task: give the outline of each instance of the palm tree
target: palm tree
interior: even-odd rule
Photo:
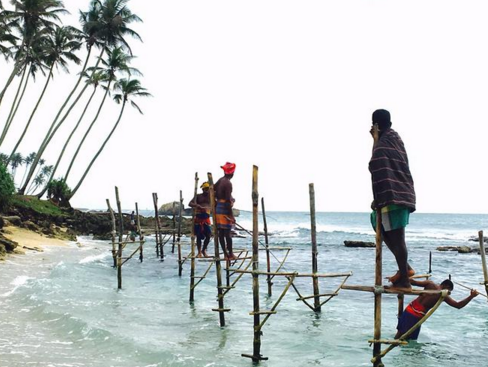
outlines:
[[[20,166],[24,163],[24,159],[22,155],[20,153],[16,153],[8,162],[7,160],[7,165],[10,164],[12,171],[11,169],[12,178],[15,182],[15,177],[17,169]]]
[[[122,103],[121,109],[117,120],[113,128],[105,140],[100,148],[91,161],[80,180],[71,193],[72,198],[83,182],[91,168],[118,126],[123,115],[126,104],[128,102],[142,114],[142,112],[138,105],[131,99],[134,97],[148,97],[152,95],[146,91],[146,89],[142,87],[137,79],[132,80],[128,79],[121,79],[114,85],[114,90],[121,92],[116,94],[115,94],[113,98],[118,104]]]
[[[106,46],[114,46],[120,43],[128,47],[125,36],[129,35],[140,40],[140,36],[128,27],[130,23],[142,21],[139,17],[133,14],[127,7],[128,0],[106,0],[102,3],[98,0],[91,0],[89,13],[81,13],[80,19],[82,22],[84,32],[87,36],[87,47],[90,43],[88,41],[92,41],[96,44],[94,40],[99,39],[102,45],[102,51],[93,70],[95,72]],[[68,97],[59,111],[38,150],[36,158],[29,171],[26,181],[19,191],[22,194],[25,190],[28,183],[32,178],[36,167],[45,150],[57,131],[81,97],[88,86],[86,85],[80,92],[60,121],[58,122],[59,117],[76,89],[81,79],[79,79],[77,84]]]
[[[7,159],[10,157],[6,154],[2,153],[0,153],[0,163],[1,163],[6,167],[7,167],[7,163],[6,165]]]
[[[29,50],[34,43],[35,38],[41,29],[54,29],[56,22],[60,22],[59,15],[68,13],[63,7],[62,1],[58,0],[10,0],[14,7],[15,11],[8,11],[4,10],[4,16],[20,34],[22,41],[15,56],[15,62],[13,70],[0,94],[0,105],[6,91],[15,77],[25,66],[25,52]]]
[[[44,75],[46,75],[44,71],[47,67],[44,62],[45,60],[45,49],[44,44],[46,43],[46,39],[49,35],[50,30],[46,29],[41,29],[35,37],[35,41],[30,49],[25,51],[25,55],[22,57],[24,61],[24,68],[22,72],[22,77],[18,87],[17,92],[11,107],[10,112],[5,125],[1,136],[0,137],[0,146],[4,141],[23,98],[25,92],[30,78],[35,80],[36,74],[40,71]],[[21,87],[23,88],[19,99],[18,97]],[[22,87],[23,80],[27,72],[27,76]]]
[[[45,160],[43,159],[42,158],[39,162],[38,168],[36,173],[35,176],[35,177],[39,176],[41,170],[45,163]],[[35,182],[31,182],[31,184],[26,192],[30,192],[33,186],[33,183]],[[24,184],[25,186],[25,181]]]
[[[24,182],[26,174],[27,174],[29,166],[31,165],[35,158],[36,153],[35,152],[31,152],[30,154],[25,157],[24,161],[26,168],[25,166],[24,174],[21,181],[20,186]],[[8,155],[7,158],[8,160]]]
[[[44,57],[46,64],[50,67],[44,88],[33,110],[21,136],[17,142],[10,156],[14,155],[25,135],[43,97],[51,79],[53,78],[52,72],[54,67],[61,68],[68,73],[68,60],[78,65],[82,61],[73,53],[81,48],[81,43],[77,41],[71,27],[58,27],[52,36],[45,38],[43,48],[45,53]]]
[[[12,24],[6,19],[5,12],[1,11],[0,14],[0,52],[4,57],[7,60],[12,57],[11,47],[16,45],[18,38],[12,33],[11,28]],[[3,10],[2,4],[0,1],[0,10]],[[8,43],[10,46],[7,46]]]
[[[61,161],[65,151],[71,139],[77,130],[87,110],[90,105],[100,83],[106,81],[106,75],[101,72],[96,72],[90,76],[85,73],[87,79],[86,83],[94,86],[93,91],[77,123],[71,132],[63,147],[56,163],[50,177],[46,183],[46,185],[43,190],[39,194],[41,198],[47,189],[49,184],[53,179],[59,165]]]
[[[46,177],[50,174],[53,168],[53,166],[44,166],[37,176],[34,181],[34,184],[30,191],[32,193],[40,186],[46,181]]]
[[[75,161],[87,137],[98,118],[103,107],[111,85],[116,79],[116,73],[121,71],[130,75],[135,74],[141,75],[137,69],[127,66],[134,57],[125,54],[121,47],[117,47],[112,51],[108,51],[107,60],[102,60],[102,64],[106,67],[100,69],[105,76],[108,83],[106,87],[104,87],[106,91],[95,116],[84,135],[75,153],[74,154],[70,164],[64,177],[64,181],[66,182]]]

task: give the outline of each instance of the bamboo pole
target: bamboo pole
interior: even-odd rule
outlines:
[[[164,260],[163,250],[161,242],[161,232],[159,222],[158,198],[158,197],[157,193],[152,193],[154,207],[155,213],[155,229],[156,251],[156,255],[159,259],[159,257]]]
[[[315,274],[318,272],[318,265],[317,261],[318,253],[316,237],[316,228],[315,205],[315,197],[314,184],[310,182],[309,187],[310,207],[311,229],[312,253],[312,273]],[[320,295],[318,278],[314,276],[313,281],[314,303],[314,311],[319,312],[321,311],[320,300],[319,293]]]
[[[182,215],[183,199],[182,195],[182,191],[180,189],[180,203],[179,210],[178,231],[177,243],[178,249],[177,248],[178,253],[178,274],[181,278],[182,274],[183,266],[181,248],[181,231]]]
[[[488,296],[488,272],[486,260],[486,255],[484,245],[484,240],[483,231],[478,231],[479,236],[480,252],[482,261],[482,265],[484,278],[484,282],[485,290]]]
[[[175,202],[173,202],[173,219],[172,217],[173,225],[173,234],[172,251],[170,251],[174,254],[175,245],[176,239],[176,215]]]
[[[432,272],[432,251],[430,251],[429,254],[429,269],[428,274],[431,274]]]
[[[462,287],[469,290],[471,290],[473,289],[461,283],[454,281],[453,282],[453,283]],[[488,298],[488,296],[482,293],[478,292],[478,294],[486,298]]]
[[[118,285],[118,289],[122,289],[122,253],[123,247],[122,243],[123,239],[123,219],[121,206],[118,187],[116,185],[115,189],[116,197],[116,202],[118,210],[119,222],[119,240],[117,258],[117,273]]]
[[[114,267],[115,269],[117,266],[117,259],[116,242],[116,238],[115,240],[116,234],[116,222],[114,213],[109,201],[109,199],[106,199],[107,206],[110,213],[112,225],[111,239],[112,243],[113,268]]]
[[[262,212],[264,229],[265,241],[266,258],[267,262],[267,271],[269,272],[271,271],[270,254],[268,237],[268,233],[266,216],[264,200],[264,197],[261,198]],[[268,298],[272,296],[272,282],[271,277],[268,273],[267,278],[268,294]]]
[[[218,307],[220,325],[221,327],[225,326],[225,316],[224,301],[222,295],[222,287],[221,266],[219,248],[218,230],[217,227],[215,211],[215,204],[216,206],[214,187],[212,174],[209,171],[208,176],[208,180],[210,187],[209,189],[210,193],[211,213],[212,217],[214,234],[214,246],[215,260],[216,270],[218,301],[219,309]]]
[[[258,362],[263,358],[260,352],[261,346],[260,314],[259,313],[260,309],[259,298],[259,274],[255,272],[259,271],[259,248],[258,237],[259,233],[258,228],[258,202],[259,198],[258,187],[258,167],[253,165],[252,186],[253,219],[253,238],[252,242],[253,248],[252,261],[253,275],[253,295],[254,329],[253,354],[253,361]]]
[[[139,258],[140,262],[143,262],[143,250],[144,236],[143,236],[140,224],[140,220],[138,208],[138,204],[136,201],[135,205],[136,211],[136,218],[137,231],[139,235],[140,249],[140,253]]]
[[[382,224],[381,217],[381,209],[377,209],[376,212],[377,216],[376,231],[376,255],[375,278],[375,287],[382,287],[382,241],[381,228]],[[382,293],[378,292],[375,292],[374,299],[374,340],[381,340],[381,315]],[[381,343],[375,342],[373,348],[373,358],[376,358],[372,365],[375,367],[382,367],[383,365],[380,355],[381,351]]]
[[[194,302],[195,276],[195,227],[196,207],[194,207],[192,211],[192,218],[191,241],[191,254],[190,277],[190,289],[189,302],[192,303]],[[197,199],[198,183],[199,179],[196,171],[195,176],[194,194],[193,199],[194,202],[197,206]]]

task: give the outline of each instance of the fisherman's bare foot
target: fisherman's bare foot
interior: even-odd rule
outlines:
[[[199,258],[201,258],[205,256],[203,254],[199,252],[196,257]]]
[[[203,257],[208,258],[210,257],[207,253],[206,251],[201,252],[203,253]]]
[[[390,281],[390,282],[394,284],[398,282],[400,279],[400,273],[398,270],[395,275],[388,277],[385,278]],[[409,269],[407,275],[408,273],[408,277],[411,277],[415,275],[415,273],[414,269]]]
[[[384,287],[393,290],[403,291],[407,291],[407,292],[412,290],[412,287],[410,283],[407,278],[407,280],[398,281],[390,286]]]
[[[232,260],[236,260],[237,258],[238,257],[234,254],[233,253],[229,254],[229,259]]]

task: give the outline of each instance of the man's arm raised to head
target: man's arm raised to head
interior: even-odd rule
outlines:
[[[427,280],[422,281],[411,278],[410,281],[411,285],[422,287],[426,288],[435,289],[435,284],[433,281]]]
[[[477,290],[472,289],[470,295],[464,299],[458,302],[453,299],[449,296],[445,297],[445,302],[450,306],[454,308],[460,309],[464,307],[474,298],[479,294]]]

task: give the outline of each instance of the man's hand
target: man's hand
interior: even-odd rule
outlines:
[[[378,126],[378,124],[374,124],[371,128],[370,130],[370,134],[371,134],[374,140],[375,144],[379,139],[379,134],[380,130]]]
[[[477,290],[473,289],[472,288],[470,294],[471,298],[474,298],[478,296],[479,294],[479,292]]]

